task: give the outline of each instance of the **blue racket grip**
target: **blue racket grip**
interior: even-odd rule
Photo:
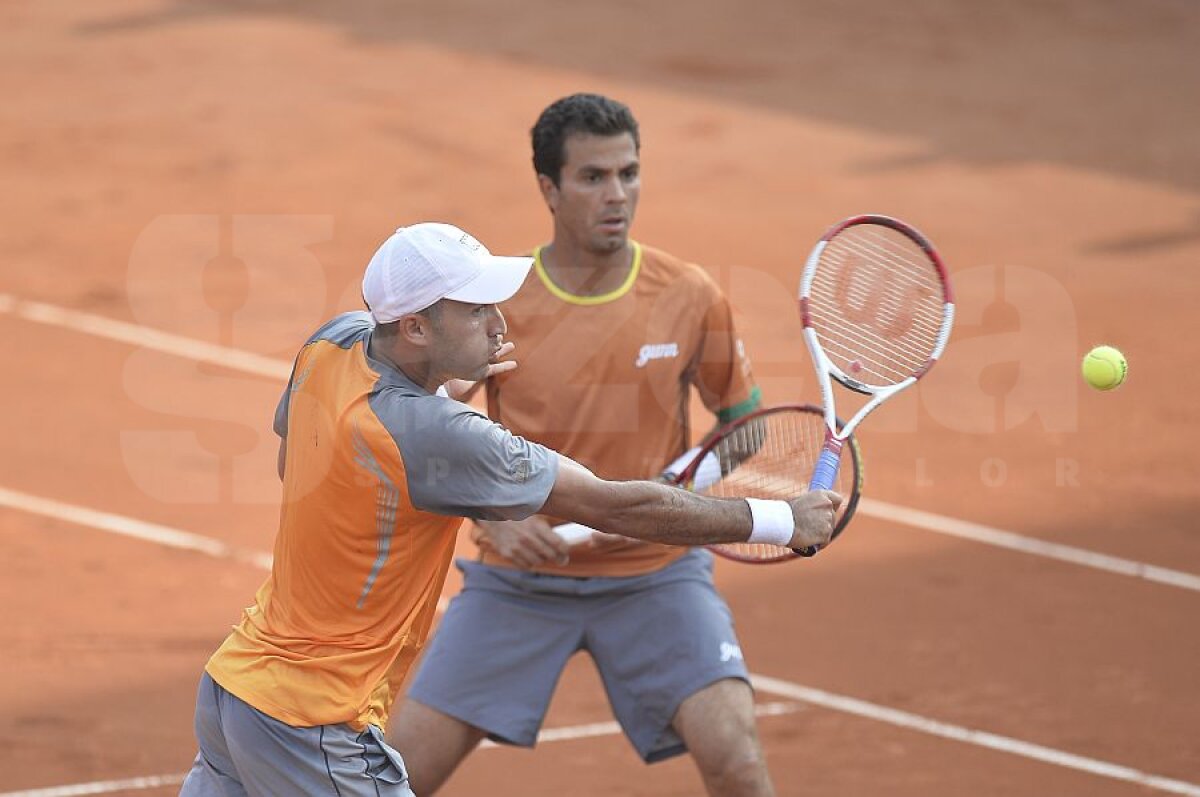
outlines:
[[[828,448],[824,448],[820,455],[809,486],[810,491],[831,489],[836,479],[840,463],[840,451],[832,451]]]

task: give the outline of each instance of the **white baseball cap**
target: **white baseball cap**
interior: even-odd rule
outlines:
[[[363,279],[363,297],[376,323],[390,323],[405,315],[425,309],[444,298],[471,304],[495,304],[511,298],[526,278],[533,261],[530,257],[495,257],[475,238],[453,225],[441,223],[421,223],[400,228],[379,247],[368,264]]]

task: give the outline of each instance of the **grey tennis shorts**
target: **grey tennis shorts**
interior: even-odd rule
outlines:
[[[413,797],[403,760],[397,752],[385,743],[382,731],[373,726],[359,732],[346,725],[328,725],[305,728],[293,727],[267,716],[226,691],[205,672],[199,685],[195,724],[200,750],[182,787],[179,797],[222,797],[300,795],[338,795],[342,797]]]
[[[493,741],[533,747],[555,686],[567,659],[585,649],[595,661],[617,720],[640,756],[649,763],[685,752],[685,746],[670,724],[683,699],[725,677],[749,680],[728,607],[712,586],[712,554],[697,548],[658,572],[623,578],[577,578],[532,573],[461,560],[455,563],[464,574],[464,589],[453,600],[425,653],[408,697],[485,731]]]

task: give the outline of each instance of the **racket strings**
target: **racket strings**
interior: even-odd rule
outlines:
[[[737,463],[719,481],[701,492],[714,497],[789,500],[807,491],[809,480],[824,444],[825,424],[820,413],[789,409],[769,413],[749,420],[729,433],[713,448],[722,462]],[[720,547],[739,558],[769,561],[793,556],[791,550],[782,546],[754,543],[735,543]],[[846,464],[851,451],[848,444],[843,450],[843,463],[835,489],[847,495],[854,468]]]
[[[944,306],[940,304],[938,308],[938,315],[936,319],[925,319],[923,314],[915,311],[910,315],[911,321],[906,330],[912,334],[889,336],[883,336],[871,328],[876,322],[865,323],[861,322],[848,322],[843,316],[829,316],[842,321],[842,328],[856,330],[857,334],[867,336],[879,346],[890,346],[907,353],[923,352],[931,339],[937,341],[937,335],[941,328]],[[823,295],[822,298],[828,298],[834,301],[839,300],[835,292],[833,296]],[[824,288],[825,278],[819,282],[814,283]],[[854,299],[847,292],[846,299]]]
[[[878,339],[864,333],[860,327],[832,321],[830,316],[820,317],[814,312],[814,326],[822,343],[822,347],[841,371],[863,383],[875,385],[895,384],[917,372],[925,363],[928,358],[923,352],[909,348],[902,348],[893,343],[881,343]]]
[[[840,370],[860,382],[895,384],[922,368],[936,350],[945,312],[941,277],[924,250],[906,236],[879,225],[860,225],[847,229],[830,240],[823,251],[811,285],[809,309],[823,348]]]
[[[926,252],[912,240],[897,233],[898,238],[889,238],[879,229],[869,229],[864,225],[842,233],[834,238],[836,248],[844,249],[848,253],[858,254],[866,260],[879,263],[885,266],[897,280],[906,280],[912,285],[927,287],[941,297],[941,281]],[[933,318],[940,318],[940,313],[934,312]]]
[[[863,294],[860,300],[843,286],[858,275],[845,273],[846,258],[841,258],[839,262],[834,262],[814,280],[814,295],[818,315],[826,320],[828,326],[837,326],[829,331],[854,332],[858,342],[866,341],[876,350],[893,352],[893,360],[923,362],[934,349],[942,323],[944,304],[939,298],[924,302],[910,300],[905,311],[889,309],[888,303],[898,304],[904,295],[939,295],[928,287],[921,288],[919,293],[891,274],[884,281],[882,272],[871,276],[873,283]],[[922,308],[922,303],[935,305]],[[834,251],[835,258],[842,253]]]
[[[936,340],[944,310],[938,277],[928,260],[913,266],[925,270],[914,275],[898,269],[896,265],[881,263],[878,255],[855,248],[832,245],[822,254],[822,263],[827,267],[819,271],[813,285],[830,317],[840,319],[882,348],[892,347],[899,352],[922,353],[929,351]]]
[[[905,296],[915,295],[934,299],[934,301],[913,303],[909,309],[912,327],[918,331],[936,335],[941,326],[944,305],[941,299],[943,293],[940,276],[922,250],[914,246],[914,259],[901,261],[888,256],[886,250],[865,247],[854,241],[840,241],[843,261],[850,255],[858,255],[868,262],[876,262],[885,266],[880,270],[888,274],[888,290],[880,297],[881,309],[880,315],[896,314],[903,305]],[[875,283],[849,281],[846,286],[847,299],[856,300],[859,306],[864,306],[872,300],[870,289],[875,287]]]
[[[874,384],[878,382],[867,379],[864,375],[880,377],[885,384],[897,383],[911,375],[928,359],[915,350],[896,351],[883,351],[877,341],[862,334],[860,328],[827,319],[818,329],[823,348],[840,369],[861,381]]]

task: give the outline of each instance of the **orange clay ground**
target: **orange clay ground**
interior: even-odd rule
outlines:
[[[579,5],[539,0],[426,4],[116,0],[106,3],[15,1],[0,7],[0,164],[0,328],[5,411],[0,414],[0,607],[0,793],[183,773],[195,752],[190,713],[201,667],[264,576],[250,560],[105,533],[80,508],[204,536],[250,553],[270,551],[278,507],[270,417],[296,347],[327,315],[356,306],[357,278],[375,246],[397,225],[434,218],[466,226],[497,252],[516,253],[546,239],[549,225],[529,164],[527,130],[545,103],[574,90],[602,91],[630,103],[642,123],[644,184],[636,237],[705,265],[729,293],[768,402],[816,399],[792,298],[801,258],[828,223],[855,212],[885,212],[914,221],[943,249],[958,286],[960,319],[944,362],[918,390],[866,423],[867,495],[873,499],[836,546],[815,560],[761,569],[721,562],[717,578],[734,611],[751,670],[792,685],[758,694],[782,713],[759,722],[780,795],[1153,795],[1166,789],[1031,758],[1028,749],[995,750],[796,699],[796,685],[1174,780],[1175,793],[1200,794],[1200,624],[1195,312],[1200,261],[1200,9],[1188,0],[1023,2],[988,6],[933,0],[911,4],[709,0]],[[598,733],[532,750],[481,749],[443,790],[444,795],[698,795],[702,787],[687,758],[645,768],[620,735]],[[612,719],[591,663],[578,658],[565,675],[546,727],[574,729]],[[1078,356],[1100,341],[1120,346],[1130,358],[1130,382],[1111,395],[1089,391],[1078,378]],[[1003,550],[902,522],[898,506],[1020,534],[1024,550]],[[1176,584],[1053,559],[1027,550],[1042,540],[1185,574]],[[178,335],[154,351],[122,340],[113,320]],[[207,364],[187,338],[262,356]],[[173,795],[172,785],[103,794]]]

